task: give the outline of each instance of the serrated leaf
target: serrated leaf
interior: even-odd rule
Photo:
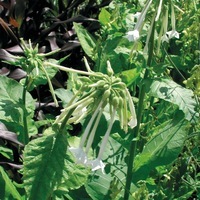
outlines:
[[[52,130],[51,133],[32,141],[25,147],[24,156],[24,167],[23,171],[24,177],[24,184],[28,197],[28,199],[32,200],[42,200],[47,199],[57,194],[61,195],[68,192],[69,190],[78,188],[86,182],[88,170],[85,167],[75,164],[71,156],[68,152],[67,147],[68,147],[66,135]],[[48,129],[48,133],[50,132]]]
[[[16,81],[6,77],[2,76],[0,76],[0,119],[8,128],[9,126],[9,130],[15,132],[19,134],[19,139],[21,142],[24,134],[25,134],[23,117],[25,114],[28,125],[28,130],[30,135],[33,134],[37,133],[37,130],[33,123],[34,123],[32,119],[34,114],[35,104],[34,100],[28,92],[26,94],[26,105],[24,105],[24,103],[22,99],[23,95],[23,91],[24,89],[22,85]]]
[[[146,179],[150,171],[156,167],[169,164],[176,159],[182,148],[187,135],[187,131],[186,128],[188,124],[183,120],[180,121],[181,120],[177,119],[177,118],[171,121],[168,121],[159,126],[154,130],[152,134],[154,135],[152,139],[146,144],[142,152],[142,153],[137,156],[136,157],[134,163],[134,171],[133,178],[134,182],[141,179]]]
[[[74,22],[73,24],[79,40],[83,49],[88,56],[93,60],[95,60],[95,53],[94,51],[96,47],[96,43],[97,43],[93,36],[85,29],[84,29],[82,25],[79,24]]]
[[[20,200],[24,199],[22,197],[17,190],[15,186],[8,176],[7,174],[1,166],[0,167],[0,189],[1,187],[0,192],[0,199],[5,199],[11,200],[13,199]]]
[[[179,108],[179,109],[183,111],[185,115],[185,119],[193,121],[198,115],[196,111],[195,112],[196,102],[192,90],[187,89],[179,85],[173,81],[169,79],[158,79],[154,80],[150,83],[149,90],[150,95],[154,96],[177,105]]]

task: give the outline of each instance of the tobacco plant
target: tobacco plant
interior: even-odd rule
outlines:
[[[200,71],[199,58],[199,6],[197,1],[159,1],[135,1],[125,2],[117,0],[112,0],[108,6],[102,6],[97,19],[87,18],[87,22],[94,21],[99,23],[99,29],[94,32],[89,31],[86,24],[71,20],[74,34],[81,46],[79,58],[80,68],[63,65],[70,61],[71,55],[60,56],[64,48],[54,48],[47,53],[42,53],[38,43],[26,38],[21,38],[19,44],[20,54],[9,53],[9,49],[1,49],[2,65],[9,66],[22,70],[23,76],[17,81],[2,71],[0,78],[0,165],[0,187],[0,199],[92,199],[96,200],[111,199],[196,199],[200,198],[199,164],[199,102],[199,94],[200,80],[198,75]],[[40,96],[35,97],[35,92],[41,91],[44,86],[49,88],[50,101],[46,103],[40,102]],[[48,1],[57,8],[54,12],[45,13],[52,16],[62,8],[60,1]],[[60,84],[56,77],[61,74],[66,77],[65,84]],[[87,5],[75,0],[70,6],[80,3],[87,11]],[[4,27],[14,37],[14,33],[3,21]],[[45,29],[46,33],[51,32],[57,25]],[[67,2],[63,1],[62,5],[69,6]],[[50,111],[42,110],[50,106]],[[45,36],[43,31],[39,37]]]

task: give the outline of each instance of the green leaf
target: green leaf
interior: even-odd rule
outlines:
[[[0,167],[0,189],[1,187],[0,192],[0,199],[4,199],[11,200],[15,199],[18,200],[22,200],[22,197],[17,190],[15,186],[8,176],[7,174],[1,166]]]
[[[100,13],[99,16],[99,20],[102,25],[106,25],[111,22],[110,21],[111,14],[104,8],[102,8]]]
[[[94,38],[87,30],[83,28],[83,26],[77,23],[73,23],[74,27],[76,32],[81,45],[86,54],[93,60],[95,60],[96,55],[95,54],[94,49],[95,51],[97,41]]]
[[[40,200],[48,199],[53,196],[61,196],[69,191],[69,190],[76,189],[85,183],[87,178],[88,170],[84,167],[80,165],[75,164],[72,158],[71,154],[68,153],[67,146],[68,148],[67,138],[66,134],[60,133],[54,130],[48,129],[46,135],[40,138],[36,139],[32,141],[25,147],[24,156],[24,164],[23,175],[25,189],[27,193],[29,200],[35,199]],[[57,126],[55,129],[59,130]]]
[[[85,187],[87,192],[93,200],[104,200],[109,199],[109,192],[110,186],[112,179],[111,174],[104,174],[99,170],[93,174],[89,179],[87,185],[85,185]]]
[[[178,116],[177,118],[174,119],[166,122],[157,127],[153,130],[153,135],[154,135],[150,141],[145,145],[143,150],[141,154],[137,155],[134,162],[134,169],[133,179],[135,183],[136,181],[142,179],[146,179],[151,170],[158,166],[166,165],[169,164],[175,160],[180,152],[184,144],[184,142],[187,136],[187,132],[186,128],[188,124],[185,120],[180,120]]]
[[[198,115],[196,111],[195,112],[196,102],[192,90],[187,89],[179,85],[173,81],[169,79],[155,79],[157,80],[153,80],[149,85],[150,85],[149,91],[150,95],[154,96],[177,105],[179,108],[179,109],[183,111],[185,115],[185,119],[193,121]]]
[[[138,67],[133,69],[122,71],[122,73],[120,73],[120,77],[122,80],[127,86],[127,87],[134,83],[138,77],[139,77],[142,70],[142,68],[140,67]]]
[[[4,76],[0,76],[0,119],[9,129],[11,131],[15,132],[19,134],[19,139],[21,142],[24,134],[25,134],[23,117],[25,114],[28,125],[28,130],[30,135],[33,134],[37,133],[37,130],[34,124],[33,118],[34,114],[35,106],[35,102],[31,96],[27,91],[26,96],[26,105],[24,105],[24,103],[22,99],[24,89],[22,85],[16,81],[8,78]]]
[[[56,97],[57,95],[59,99],[60,98],[62,102],[64,108],[65,107],[67,106],[69,102],[72,98],[74,95],[71,90],[68,90],[61,88],[57,89],[55,91]]]

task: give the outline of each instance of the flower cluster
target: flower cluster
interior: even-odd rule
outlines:
[[[129,92],[125,85],[120,78],[114,76],[114,74],[109,62],[107,62],[107,74],[96,72],[91,71],[87,62],[85,58],[85,62],[90,76],[80,76],[79,81],[79,90],[74,96],[69,103],[69,106],[63,109],[61,115],[57,118],[56,123],[62,123],[66,116],[69,116],[69,112],[72,116],[68,119],[68,123],[77,123],[79,122],[88,115],[91,114],[91,118],[83,134],[78,148],[74,147],[70,147],[69,149],[74,155],[78,163],[80,163],[91,166],[92,170],[101,169],[103,173],[105,166],[101,159],[113,125],[117,114],[120,122],[121,128],[127,131],[129,126],[132,128],[136,126],[137,122],[136,118],[135,109]],[[110,116],[110,120],[108,128],[102,140],[98,156],[95,160],[89,160],[87,156],[88,152],[92,145],[97,128],[101,117],[105,108],[109,109]]]
[[[59,51],[60,49],[47,53],[39,53],[38,45],[37,44],[34,48],[33,46],[30,39],[27,44],[22,38],[20,47],[22,48],[24,55],[22,56],[18,56],[10,55],[10,56],[11,59],[4,62],[9,63],[9,64],[21,67],[26,73],[27,75],[27,84],[26,88],[28,91],[31,90],[31,86],[34,81],[35,80],[42,74],[46,77],[55,105],[58,106],[58,104],[50,78],[47,71],[44,66],[45,57],[53,54]],[[58,63],[57,59],[53,61],[56,63]]]

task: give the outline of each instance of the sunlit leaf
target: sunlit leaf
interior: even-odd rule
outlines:
[[[195,106],[196,108],[197,104],[194,98],[194,94],[193,94],[192,90],[187,89],[179,85],[173,81],[169,79],[155,79],[150,83],[149,90],[150,95],[154,96],[177,105],[179,108],[179,109],[183,111],[185,115],[185,118],[190,121],[190,120],[194,120],[198,115],[196,111],[195,110]]]
[[[99,19],[100,23],[104,24],[102,25],[108,25],[106,24],[110,23],[110,19],[111,15],[105,8],[103,8],[100,13],[99,15]]]
[[[68,152],[67,147],[68,147],[66,134],[55,132],[57,131],[50,130],[50,135],[49,133],[42,137],[34,140],[29,143],[25,148],[24,155],[24,167],[23,171],[24,177],[24,185],[28,196],[30,200],[33,199],[42,200],[50,198],[53,195],[60,196],[66,193],[70,190],[75,189],[79,187],[85,183],[87,176],[88,170],[83,166],[76,165],[73,160],[71,156]]]
[[[0,120],[8,127],[10,132],[11,131],[15,132],[19,134],[19,140],[22,141],[23,135],[27,133],[25,133],[24,124],[24,120],[23,116],[26,116],[26,118],[28,125],[28,130],[30,135],[33,134],[37,133],[37,131],[32,119],[34,114],[35,104],[34,100],[28,92],[26,94],[26,102],[25,106],[24,103],[22,99],[23,97],[23,91],[24,89],[22,85],[14,80],[8,78],[4,76],[0,76],[0,100],[1,98],[0,105]]]
[[[85,29],[82,27],[83,26],[77,23],[74,23],[74,27],[77,34],[79,40],[83,49],[88,56],[93,60],[95,60],[95,54],[94,49],[95,51],[96,43],[97,43],[93,36]]]
[[[188,124],[185,120],[180,120],[178,116],[177,118],[173,119],[175,120],[168,121],[155,128],[152,134],[154,135],[150,141],[145,145],[143,150],[142,153],[136,156],[134,164],[134,169],[133,180],[136,181],[140,179],[146,179],[151,170],[158,166],[166,165],[169,164],[176,159],[182,148],[187,135],[187,131],[186,128]]]
[[[0,165],[0,187],[1,185],[0,194],[0,199],[11,199],[9,200],[14,199],[19,200],[23,199],[19,192],[17,190],[15,186],[12,181],[11,181],[9,177],[2,167]]]

